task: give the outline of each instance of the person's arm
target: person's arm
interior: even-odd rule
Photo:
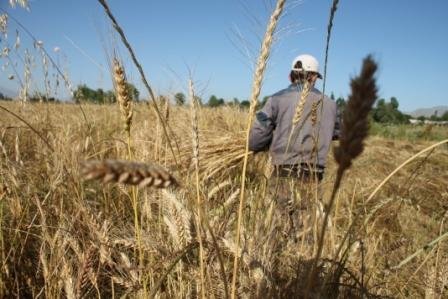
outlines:
[[[261,110],[256,113],[256,118],[250,132],[249,141],[249,150],[256,152],[264,151],[268,149],[272,140],[273,132],[275,128],[276,110],[273,104],[272,98],[269,98],[265,105]]]

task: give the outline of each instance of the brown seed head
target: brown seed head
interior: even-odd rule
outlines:
[[[110,160],[101,161],[93,160],[82,162],[82,174],[86,180],[101,180],[105,183],[111,182],[115,182],[132,185],[138,185],[140,188],[145,187],[165,188],[178,185],[176,179],[166,170],[160,166],[152,163],[139,163],[130,161]]]
[[[124,118],[125,122],[125,131],[130,132],[130,127],[132,123],[132,118],[133,114],[132,103],[131,97],[129,93],[129,89],[124,70],[120,62],[115,58],[113,60],[114,80],[114,84],[116,92],[117,102],[119,103],[120,109]]]
[[[363,142],[368,134],[369,125],[368,122],[368,115],[377,97],[377,89],[374,75],[377,69],[377,65],[370,55],[364,59],[362,69],[359,76],[351,80],[351,94],[348,100],[347,106],[344,112],[342,126],[340,141],[340,145],[335,149],[334,154],[335,159],[339,165],[339,171],[343,171],[351,166],[352,160],[362,153],[364,147]]]

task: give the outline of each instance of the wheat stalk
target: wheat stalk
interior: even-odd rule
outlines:
[[[198,242],[199,244],[199,261],[200,269],[201,291],[201,298],[205,298],[205,280],[204,257],[204,252],[202,238],[202,233],[201,229],[202,225],[202,203],[200,191],[199,180],[199,139],[198,128],[197,107],[192,80],[189,80],[189,92],[191,107],[192,133],[193,162],[195,170],[196,199],[197,209],[197,222],[196,220]]]
[[[237,222],[236,235],[235,239],[236,247],[234,248],[239,248],[240,244],[240,234],[244,202],[246,172],[249,152],[249,136],[256,107],[261,88],[261,85],[269,56],[275,30],[278,22],[283,10],[286,0],[278,0],[275,9],[272,14],[263,40],[254,76],[251,96],[251,100],[249,112],[249,117],[246,132],[246,144],[243,165],[241,180],[241,191]],[[236,295],[236,286],[238,271],[238,254],[234,254],[234,259],[232,281],[231,298],[234,299]]]
[[[362,153],[364,146],[363,141],[367,137],[368,129],[368,115],[376,99],[377,89],[374,76],[377,69],[377,65],[370,55],[364,59],[362,69],[359,76],[351,80],[351,94],[349,97],[346,110],[344,111],[342,131],[341,130],[340,146],[335,149],[334,153],[335,159],[339,166],[337,172],[337,174],[333,188],[331,197],[326,209],[321,231],[319,236],[317,252],[309,275],[305,294],[308,295],[311,288],[311,284],[315,280],[317,263],[321,256],[325,237],[326,228],[328,224],[329,217],[336,195],[341,183],[344,172],[350,167],[353,160]]]
[[[160,166],[152,163],[140,163],[128,161],[114,160],[96,161],[98,160],[89,160],[82,163],[82,172],[86,180],[101,180],[105,183],[114,182],[139,186],[140,188],[147,187],[166,188],[170,186],[177,186],[178,184],[175,178],[166,170]]]

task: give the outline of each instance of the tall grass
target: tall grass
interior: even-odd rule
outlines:
[[[196,213],[196,187],[188,177],[193,156],[190,128],[183,126],[190,118],[189,110],[184,108],[171,109],[173,130],[182,146],[179,160],[184,168],[176,175],[181,187],[164,192],[144,188],[138,193],[141,233],[141,247],[145,254],[143,269],[139,265],[138,245],[132,223],[133,209],[126,190],[118,183],[105,185],[83,180],[78,162],[87,158],[112,159],[127,156],[127,145],[121,141],[122,122],[116,106],[86,105],[86,113],[93,121],[93,139],[79,122],[75,105],[31,104],[23,108],[17,103],[1,103],[10,110],[21,114],[35,130],[42,133],[55,151],[48,150],[41,138],[11,114],[2,114],[0,141],[0,175],[2,215],[2,296],[36,296],[40,293],[50,297],[65,296],[70,292],[96,297],[99,293],[104,297],[125,295],[143,296],[142,281],[147,284],[147,292],[155,296],[186,297],[200,294],[199,282],[200,272],[194,221]],[[403,162],[432,144],[424,139],[412,142],[372,137],[367,140],[364,153],[350,168],[339,191],[323,253],[318,269],[320,283],[341,293],[360,294],[362,275],[365,293],[386,296],[419,296],[428,290],[443,297],[447,265],[446,240],[442,238],[428,250],[418,250],[446,233],[446,188],[448,156],[443,144],[414,158],[388,179],[367,203],[367,198],[382,181]],[[245,216],[239,252],[241,263],[237,293],[238,297],[275,294],[295,296],[300,288],[313,255],[312,244],[307,244],[314,225],[307,220],[297,233],[299,242],[280,247],[281,238],[276,228],[281,229],[283,221],[264,190],[265,178],[263,172],[267,158],[252,155],[248,163]],[[243,161],[230,159],[239,152],[244,154],[244,147],[235,148],[245,140],[240,133],[245,126],[239,110],[201,108],[202,112],[198,119],[199,150],[204,155],[210,155],[211,162],[205,157],[199,169],[200,194],[207,203],[206,213],[220,249],[228,278],[236,248],[233,241],[237,214],[239,167],[230,167]],[[158,137],[147,131],[156,125],[156,119],[147,119],[148,107],[138,103],[134,108],[135,123],[142,125],[134,127],[134,160],[152,161],[152,147]],[[209,233],[203,233],[206,297],[225,297],[222,277],[215,245]],[[339,280],[334,277],[337,248],[348,230],[351,245]],[[323,186],[325,199],[336,172],[336,163],[331,160]],[[39,113],[49,109],[51,128],[39,118]],[[223,127],[215,122],[217,117],[233,126]],[[220,167],[222,163],[228,166],[213,174],[212,167]],[[212,163],[217,157],[231,162]],[[160,155],[172,155],[163,148]],[[238,141],[233,145],[228,140]]]
[[[249,112],[230,106],[213,109],[195,105],[194,85],[190,84],[190,108],[169,106],[169,98],[154,94],[132,49],[105,0],[99,0],[131,55],[154,104],[131,103],[127,95],[125,71],[119,61],[114,62],[113,74],[119,106],[86,104],[83,108],[83,119],[89,120],[89,127],[83,126],[73,104],[0,103],[0,297],[73,298],[107,297],[168,298],[300,298],[305,296],[327,298],[362,298],[415,297],[442,298],[448,296],[447,213],[448,152],[446,138],[436,143],[430,141],[435,128],[422,135],[393,137],[367,136],[368,108],[375,96],[373,81],[374,66],[368,58],[360,77],[352,81],[353,93],[345,119],[346,129],[340,146],[335,146],[335,157],[330,157],[325,179],[319,187],[324,197],[318,199],[317,192],[292,183],[290,188],[296,199],[285,204],[292,214],[285,215],[279,202],[272,195],[269,184],[270,162],[266,154],[253,154],[248,151],[247,134],[251,125],[275,29],[286,1],[278,0],[268,25],[255,72]],[[332,1],[328,39],[338,1]],[[130,193],[126,185],[139,186]]]

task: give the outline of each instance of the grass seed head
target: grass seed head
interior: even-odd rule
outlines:
[[[114,85],[116,92],[117,101],[119,104],[125,123],[125,131],[130,133],[130,129],[132,122],[133,113],[132,104],[132,100],[130,95],[125,73],[124,69],[122,65],[117,58],[113,58],[113,73]]]
[[[368,116],[377,97],[377,89],[374,76],[377,69],[377,65],[370,55],[364,59],[362,69],[359,76],[351,80],[351,93],[343,117],[340,145],[335,148],[334,155],[335,159],[339,165],[339,171],[343,171],[351,166],[352,160],[362,153],[364,147],[363,143],[368,134],[369,125]]]
[[[101,180],[105,183],[114,182],[139,186],[140,188],[147,187],[166,188],[170,186],[176,186],[178,181],[166,170],[160,166],[155,164],[131,162],[132,161],[108,160],[102,161],[90,160],[84,162],[82,165],[82,174],[86,180]]]

